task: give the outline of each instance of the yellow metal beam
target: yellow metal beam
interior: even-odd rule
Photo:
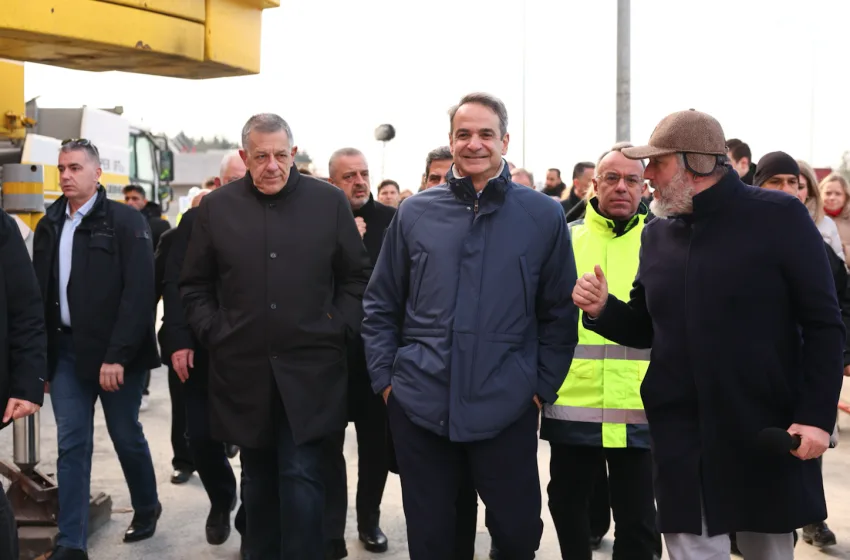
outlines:
[[[256,41],[260,41],[262,13],[260,9],[246,8],[240,0],[207,0],[207,18],[205,24],[206,33],[205,60],[226,66],[243,68],[252,73],[260,73],[260,51],[244,39],[251,37]]]
[[[5,9],[0,10],[0,34],[12,40],[25,41],[27,48],[21,52],[3,53],[7,57],[38,62],[51,52],[61,51],[63,45],[100,51],[104,54],[128,51],[149,52],[198,60],[203,60],[203,27],[199,24],[142,10],[92,0],[27,0],[18,3],[11,10]],[[45,41],[40,45],[30,44],[31,38],[41,36]]]
[[[26,131],[21,122],[25,112],[24,91],[24,64],[14,61],[0,60],[0,99],[0,139],[22,139],[25,135]]]
[[[204,22],[206,15],[206,0],[99,0],[97,1],[108,3],[117,4],[167,15],[202,23]]]
[[[260,37],[262,9],[270,4],[279,5],[276,0],[61,0],[2,0],[0,11],[0,57],[90,71],[118,70],[137,73],[198,79],[253,74],[260,70]]]
[[[280,7],[280,0],[238,0],[241,4],[258,9],[264,9],[275,8]]]

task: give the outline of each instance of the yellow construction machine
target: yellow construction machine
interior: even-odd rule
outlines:
[[[24,100],[24,61],[87,71],[120,71],[177,78],[202,79],[259,73],[262,10],[280,6],[280,0],[0,0],[0,193],[3,207],[33,229],[47,206],[60,195],[56,166],[61,139],[87,137],[100,148],[104,170],[102,181],[112,197],[118,197],[123,186],[132,181],[146,187],[149,199],[167,204],[169,196],[167,184],[173,174],[173,158],[166,139],[134,127],[116,111],[85,108],[67,109],[40,109]],[[38,415],[14,422],[14,464],[0,460],[0,474],[13,481],[8,491],[19,526],[22,558],[32,558],[52,548],[58,504],[55,478],[39,470]],[[103,524],[110,517],[111,499],[101,494],[92,498],[90,531]]]
[[[260,71],[260,38],[262,10],[280,6],[280,0],[2,0],[0,11],[0,192],[3,208],[33,227],[43,214],[44,207],[61,195],[55,166],[61,139],[86,137],[98,146],[104,161],[103,183],[112,198],[121,198],[121,189],[130,182],[142,185],[148,192],[148,199],[160,204],[166,211],[170,196],[169,182],[173,177],[173,156],[166,139],[134,126],[116,111],[85,107],[70,109],[44,109],[24,100],[24,61],[88,71],[120,71],[181,78],[200,79],[255,74]]]

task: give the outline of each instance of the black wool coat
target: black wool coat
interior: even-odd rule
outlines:
[[[765,453],[757,448],[758,433],[769,426],[786,429],[796,422],[832,432],[842,380],[845,334],[825,245],[804,205],[787,194],[745,186],[732,170],[717,184],[695,196],[693,215],[654,220],[644,228],[638,274],[628,304],[612,297],[596,322],[583,317],[585,326],[622,345],[652,349],[650,365],[641,391],[650,427],[656,471],[656,494],[661,532],[701,533],[701,499],[710,536],[738,531],[783,533],[827,518],[821,473],[817,461],[802,461],[787,453]]]
[[[347,367],[346,340],[358,334],[362,317],[362,299],[371,271],[368,254],[357,230],[349,202],[342,191],[316,178],[300,175],[293,166],[286,186],[275,196],[264,195],[255,188],[250,174],[205,196],[199,206],[180,278],[180,289],[188,323],[210,355],[209,393],[212,437],[249,448],[272,446],[276,430],[275,409],[281,400],[297,445],[344,429],[347,423]]]
[[[363,342],[361,336],[355,336],[353,340],[348,341],[349,393],[349,420],[354,421],[361,419],[367,412],[367,407],[371,401],[377,401],[377,406],[384,406],[382,396],[375,394],[372,389],[367,367]],[[360,208],[353,211],[354,216],[363,218],[366,225],[366,231],[363,237],[363,242],[369,255],[372,267],[376,263],[382,246],[385,233],[396,212],[394,208],[382,204],[376,201],[370,196],[369,201]]]

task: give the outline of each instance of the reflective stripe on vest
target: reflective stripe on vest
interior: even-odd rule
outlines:
[[[554,443],[613,448],[649,448],[649,430],[640,393],[640,386],[649,365],[650,350],[630,348],[615,343],[585,328],[580,320],[578,342],[569,372],[558,392],[558,400],[544,407],[541,436]],[[600,265],[608,280],[609,293],[627,302],[638,267],[641,235],[644,225],[642,216],[623,235],[614,234],[614,223],[598,214],[592,204],[587,204],[585,219],[569,226],[578,275],[593,271],[595,265]]]
[[[544,417],[558,420],[580,422],[626,424],[646,424],[648,423],[644,409],[615,409],[589,408],[559,405],[561,406],[546,406],[544,412]]]
[[[614,344],[598,345],[578,344],[575,350],[574,359],[583,359],[602,360],[606,359],[613,360],[635,360],[648,361],[650,358],[650,349],[637,349]]]

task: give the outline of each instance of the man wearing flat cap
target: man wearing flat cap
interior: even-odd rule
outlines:
[[[842,380],[845,333],[824,244],[804,205],[783,193],[746,186],[726,162],[724,133],[719,123],[709,115],[692,110],[670,114],[656,127],[647,146],[623,149],[625,157],[648,160],[645,176],[655,187],[651,210],[659,218],[644,226],[639,267],[628,303],[611,296],[601,269],[580,278],[573,293],[585,327],[620,345],[651,349],[650,364],[641,391],[653,442],[659,522],[672,560],[705,560],[730,556],[730,533],[737,534],[737,545],[747,560],[792,560],[794,529],[826,518],[822,477],[816,459],[827,449]],[[795,450],[791,433],[801,441]]]

